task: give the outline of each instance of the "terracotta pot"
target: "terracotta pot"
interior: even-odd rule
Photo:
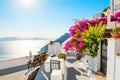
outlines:
[[[116,39],[119,38],[120,38],[120,33],[114,32],[115,33],[111,33],[112,37]]]

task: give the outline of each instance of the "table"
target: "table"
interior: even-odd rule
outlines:
[[[60,61],[60,70],[62,71],[62,75],[64,75],[64,80],[66,80],[67,76],[67,69],[64,59],[58,59],[58,57],[53,57],[49,56],[45,62],[45,72],[50,72],[50,61],[51,59]]]
[[[52,70],[51,76],[51,80],[62,80],[62,71],[60,70]]]
[[[62,71],[62,74],[64,74],[65,70],[65,64],[64,59],[58,59],[58,57],[51,57],[49,56],[45,62],[45,72],[50,72],[50,60],[53,59],[51,60],[56,60],[60,61],[60,67]]]

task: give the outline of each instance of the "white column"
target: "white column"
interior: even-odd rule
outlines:
[[[116,56],[116,60],[115,73],[115,80],[120,80],[120,55],[118,56]]]
[[[120,39],[116,39],[110,38],[109,40],[108,38],[108,42],[107,53],[107,80],[115,80],[115,75],[116,75],[118,74],[115,74],[116,64],[116,54],[119,54],[120,52]],[[117,79],[116,78],[116,80],[117,80]]]

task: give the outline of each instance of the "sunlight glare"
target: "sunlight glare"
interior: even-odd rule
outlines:
[[[21,7],[22,6],[27,8],[35,6],[35,0],[20,0]]]
[[[32,8],[36,6],[37,6],[38,2],[38,0],[14,0],[16,5],[22,8]],[[43,0],[39,0],[41,1]]]

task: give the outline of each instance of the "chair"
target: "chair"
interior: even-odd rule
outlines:
[[[42,53],[40,57],[41,64],[45,63],[44,62],[44,54]]]
[[[39,55],[35,55],[33,61],[33,67],[35,67],[39,65],[39,56],[41,55],[37,54]]]
[[[38,55],[34,55],[34,56],[33,60],[30,60],[27,62],[28,68],[29,71],[29,68],[38,66],[40,62],[39,56],[41,55],[39,53]]]
[[[58,70],[60,69],[60,61],[56,60],[52,60],[51,58],[50,63],[50,72],[52,72],[52,70],[55,70],[53,69]]]
[[[44,62],[47,58],[47,52],[44,52],[44,58],[43,56],[44,60]]]
[[[47,59],[47,55],[46,52],[45,52],[41,54],[40,59],[41,63],[45,63],[43,62]]]
[[[34,80],[40,68],[39,66],[38,68],[37,68],[30,73],[27,78],[27,79],[24,80]]]

